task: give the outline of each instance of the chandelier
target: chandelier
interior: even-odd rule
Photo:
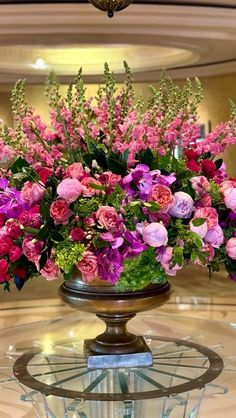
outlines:
[[[97,8],[103,11],[107,12],[107,16],[111,18],[114,14],[114,12],[120,11],[124,9],[129,6],[132,2],[134,0],[89,0],[90,3]]]

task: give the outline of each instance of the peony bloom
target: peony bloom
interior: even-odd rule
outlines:
[[[217,225],[213,228],[208,230],[208,231],[205,237],[204,238],[205,242],[206,242],[212,245],[213,247],[218,248],[224,241],[224,236],[222,228],[221,229],[220,225]]]
[[[229,188],[224,191],[224,202],[227,208],[231,209],[232,211],[236,212],[236,188]]]
[[[236,188],[236,181],[234,180],[226,180],[222,182],[220,186],[220,189],[223,194],[227,189]]]
[[[226,250],[227,254],[231,259],[236,260],[236,238],[234,237],[233,237],[229,239],[226,245]]]
[[[154,222],[145,226],[141,226],[140,232],[143,237],[144,242],[149,245],[153,247],[160,247],[167,244],[168,240],[168,237],[167,230],[163,224],[158,222]]]
[[[29,204],[31,206],[35,203],[40,202],[42,199],[45,189],[40,183],[33,183],[29,181],[27,181],[24,185],[21,191],[21,196],[22,200]]]
[[[110,206],[102,206],[97,210],[96,214],[96,218],[101,226],[110,231],[115,229],[119,219],[119,217],[117,213],[115,208]]]
[[[174,196],[174,200],[173,204],[169,210],[170,215],[181,219],[186,218],[190,218],[192,214],[193,210],[193,207],[194,203],[192,197],[188,194],[184,192],[179,191],[179,192],[174,193],[173,198]]]
[[[99,277],[98,276],[98,267],[97,258],[94,254],[94,253],[90,251],[86,251],[83,256],[82,260],[76,265],[82,276],[82,278],[85,282],[89,282],[94,280]]]
[[[37,241],[29,236],[23,240],[22,247],[23,253],[29,260],[30,261],[37,263],[39,261],[44,244],[42,241]]]
[[[63,224],[65,225],[68,221],[70,217],[72,214],[72,212],[71,212],[67,201],[62,199],[58,199],[51,204],[50,209],[50,216],[55,220],[53,221],[57,224]]]
[[[170,188],[164,185],[159,184],[155,184],[152,188],[151,193],[149,199],[150,200],[155,202],[159,205],[161,209],[165,210],[169,209],[169,208],[173,202],[173,196],[171,191]]]
[[[67,174],[72,178],[78,179],[79,180],[83,175],[84,177],[85,172],[81,163],[74,163],[68,167],[67,170]]]
[[[197,209],[194,215],[194,218],[201,218],[205,219],[207,223],[208,229],[211,229],[217,226],[218,224],[218,214],[215,208],[209,207],[205,207]]]
[[[22,251],[20,247],[13,245],[9,250],[9,258],[11,262],[15,262],[21,257],[22,253]]]
[[[82,190],[82,186],[80,182],[76,179],[74,178],[72,179],[65,179],[58,185],[57,190],[58,195],[69,203],[71,203],[75,201],[81,194]]]
[[[82,195],[86,197],[91,197],[95,195],[95,194],[99,194],[101,191],[102,190],[95,189],[90,186],[91,184],[95,184],[96,185],[101,186],[101,184],[100,182],[96,180],[92,177],[86,176],[88,177],[84,177],[81,181],[82,187]]]
[[[48,259],[44,267],[40,271],[41,275],[47,280],[49,281],[51,280],[55,280],[59,278],[60,271],[58,267],[54,262],[52,259]]]
[[[203,192],[209,191],[210,187],[210,183],[209,182],[205,176],[194,176],[196,177],[192,177],[190,180],[192,187],[196,193],[197,192],[200,196]]]
[[[190,229],[191,231],[196,233],[200,238],[204,238],[208,231],[208,228],[206,220],[202,225],[198,226],[194,226],[193,221],[191,221],[190,224]]]

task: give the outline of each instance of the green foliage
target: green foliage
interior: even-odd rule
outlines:
[[[156,261],[156,256],[153,248],[149,247],[145,252],[141,253],[138,257],[125,260],[124,264],[124,268],[119,281],[116,286],[119,291],[130,290],[134,291],[139,290],[151,284],[161,284],[165,283],[167,279],[164,271],[160,265]]]
[[[89,199],[83,198],[78,199],[74,204],[74,208],[75,212],[76,213],[80,216],[84,217],[88,216],[93,212],[97,211],[101,203],[99,197],[93,197]]]

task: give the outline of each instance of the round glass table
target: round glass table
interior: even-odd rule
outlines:
[[[0,360],[0,418],[7,418],[160,418],[212,418],[235,418],[236,396],[236,323],[231,323],[172,315],[165,315],[154,313],[138,315],[129,323],[129,328],[132,332],[144,336],[153,354],[153,366],[146,368],[119,368],[88,370],[83,352],[83,339],[94,337],[104,329],[103,323],[93,315],[85,315],[72,313],[62,318],[21,325],[6,329],[0,332],[1,355]]]

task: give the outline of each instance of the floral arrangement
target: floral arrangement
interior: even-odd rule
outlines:
[[[133,81],[129,68],[125,63],[126,80],[119,92],[113,74],[105,64],[104,83],[99,89],[95,98],[87,98],[80,70],[64,98],[60,92],[60,86],[55,76],[50,76],[47,85],[47,95],[50,108],[51,127],[47,126],[25,100],[25,82],[19,81],[12,92],[12,104],[15,121],[15,130],[0,123],[0,160],[9,162],[1,169],[0,188],[0,282],[7,291],[12,283],[20,290],[27,280],[35,276],[51,280],[61,277],[68,279],[78,273],[86,283],[98,278],[116,285],[119,291],[140,289],[150,284],[162,283],[189,262],[208,267],[210,272],[219,270],[221,265],[225,266],[231,279],[236,280],[236,179],[227,177],[223,160],[217,157],[228,145],[236,143],[236,110],[232,105],[232,117],[228,122],[222,123],[201,142],[196,141],[200,135],[197,108],[202,96],[201,82],[187,80],[183,88],[178,87],[170,78],[162,77],[159,89],[151,88],[151,96],[146,104],[142,98],[134,99]],[[180,145],[185,152],[181,158],[175,158],[175,148]]]

